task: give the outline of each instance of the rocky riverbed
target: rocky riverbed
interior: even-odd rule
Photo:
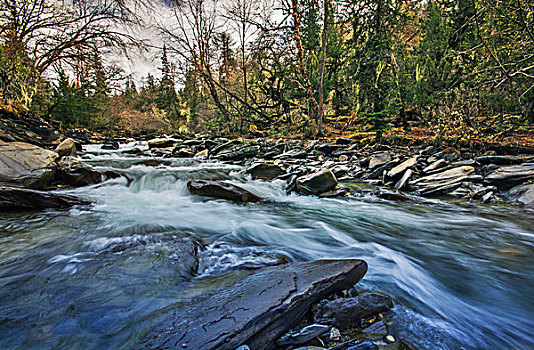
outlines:
[[[129,261],[139,268],[132,280],[139,284],[142,270],[157,281],[161,273],[177,274],[182,280],[161,286],[148,282],[149,289],[135,287],[118,277],[131,293],[120,297],[133,305],[126,314],[133,312],[138,323],[131,331],[112,332],[123,316],[102,313],[105,334],[114,334],[107,343],[98,335],[89,343],[80,340],[81,347],[122,346],[142,348],[298,349],[346,349],[473,348],[489,348],[490,344],[528,344],[532,340],[522,333],[508,338],[499,330],[497,338],[461,340],[461,336],[444,334],[448,331],[463,333],[470,327],[455,319],[457,326],[438,327],[441,337],[430,336],[430,323],[415,327],[413,319],[398,316],[414,309],[419,317],[431,317],[432,312],[441,313],[448,323],[460,315],[452,312],[467,302],[454,293],[447,310],[431,305],[451,291],[438,288],[440,295],[425,295],[429,286],[419,286],[429,276],[406,279],[399,274],[379,283],[375,276],[389,273],[380,253],[382,242],[357,250],[349,228],[359,231],[368,227],[379,231],[366,236],[370,242],[387,235],[380,220],[371,222],[350,211],[356,203],[367,215],[386,206],[385,215],[401,215],[385,221],[392,223],[408,215],[417,219],[405,222],[415,233],[420,231],[418,220],[430,220],[428,230],[454,227],[446,241],[464,233],[454,223],[454,210],[463,211],[462,207],[441,209],[451,213],[450,219],[432,208],[445,197],[458,205],[505,208],[504,203],[512,203],[528,213],[533,203],[534,158],[528,155],[476,155],[462,149],[426,147],[413,149],[388,146],[362,147],[353,140],[318,141],[247,139],[157,137],[144,141],[117,139],[93,145],[81,145],[89,140],[85,135],[83,140],[68,138],[48,149],[21,142],[0,142],[0,209],[7,212],[0,225],[8,231],[3,244],[20,245],[19,237],[41,231],[30,222],[25,227],[26,214],[49,208],[56,211],[39,212],[48,233],[60,221],[69,222],[67,231],[84,240],[60,253],[64,243],[52,243],[51,255],[33,247],[39,253],[22,260],[45,256],[45,265],[66,264],[63,271],[85,286],[92,284],[81,266],[116,269]],[[36,320],[30,310],[18,321],[16,310],[4,307],[0,333],[13,326],[20,338],[7,337],[2,346],[37,348],[41,337],[53,348],[64,347],[61,322],[48,315],[52,328],[41,326],[27,338],[22,337],[25,318]],[[132,252],[154,246],[171,248],[179,271],[170,268],[168,256],[148,270]],[[418,253],[408,258],[393,252],[398,248],[388,244],[386,258],[404,274],[418,271]],[[514,262],[526,263],[523,253],[531,247],[529,231],[517,227],[513,232],[526,234],[511,250]],[[13,287],[43,289],[17,278],[17,262],[9,252],[1,261],[14,268],[3,272],[2,276],[14,275]],[[366,259],[375,272],[370,275],[371,283],[355,284],[364,276],[367,264],[360,260],[314,261],[318,258]],[[112,283],[107,287],[92,287],[117,304],[112,295],[123,295]],[[447,248],[429,249],[432,240],[424,243],[429,251],[448,259]],[[169,212],[177,199],[190,213]],[[29,302],[22,296],[12,303],[14,308],[25,309]],[[344,228],[336,228],[335,221],[353,220],[355,214],[359,220]],[[313,227],[313,235],[302,237],[302,224]],[[97,237],[91,239],[91,222],[97,218]],[[230,238],[243,229],[250,238]],[[422,213],[429,210],[434,213],[435,224]],[[84,310],[92,303],[75,298]],[[375,203],[370,213],[360,204]],[[115,210],[135,210],[116,217]],[[278,219],[290,234],[281,234]],[[476,240],[467,240],[465,246],[473,248]],[[477,321],[475,329],[490,328]],[[499,218],[486,222],[498,227]],[[81,215],[81,224],[73,223],[76,215]],[[234,222],[242,229],[227,229]],[[466,224],[475,233],[480,228]],[[156,299],[141,296],[156,293]],[[28,268],[40,269],[27,261]],[[505,316],[496,311],[497,320]],[[288,199],[301,205],[287,204]],[[377,290],[392,294],[393,299]],[[390,283],[403,285],[394,289]]]

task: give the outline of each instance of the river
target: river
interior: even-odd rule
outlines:
[[[172,159],[157,167],[144,165],[147,159],[112,151],[101,152],[98,145],[86,146],[85,162],[98,168],[119,171],[123,176],[94,186],[60,191],[91,200],[94,205],[69,210],[0,214],[0,349],[128,349],[151,325],[150,315],[172,303],[213,287],[225,273],[291,261],[298,262],[326,258],[362,258],[369,263],[369,272],[357,288],[385,291],[394,298],[392,333],[399,338],[408,340],[421,349],[534,349],[534,212],[514,206],[474,204],[417,198],[410,202],[391,202],[368,195],[338,199],[326,199],[286,194],[284,181],[252,181],[239,166],[188,159]],[[241,204],[189,195],[186,184],[190,179],[225,179],[268,199],[269,203]],[[124,151],[136,144],[121,145]]]

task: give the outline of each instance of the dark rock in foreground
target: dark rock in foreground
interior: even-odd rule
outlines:
[[[321,307],[315,315],[315,321],[324,324],[330,324],[338,328],[343,329],[347,328],[363,318],[370,316],[377,313],[389,310],[392,306],[392,302],[390,297],[384,294],[373,292],[364,292],[353,298],[347,298],[339,299],[329,302]]]
[[[0,186],[0,211],[28,210],[45,209],[49,208],[58,209],[65,209],[77,205],[86,205],[91,203],[72,196],[34,190],[12,187]]]
[[[359,281],[367,272],[367,264],[362,260],[325,260],[292,265],[287,265],[267,268],[255,274],[246,277],[233,284],[206,293],[187,301],[181,302],[170,307],[153,328],[137,345],[137,349],[207,349],[234,350],[245,343],[253,350],[275,349],[275,341],[298,322],[302,318],[312,305],[321,299],[350,287]]]
[[[202,180],[197,180],[195,181],[189,181],[187,184],[188,189],[192,194],[236,201],[245,203],[248,202],[257,202],[263,200],[260,197],[246,190],[232,184],[220,181]]]

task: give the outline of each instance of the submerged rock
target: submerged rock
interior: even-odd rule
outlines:
[[[389,310],[392,306],[392,300],[388,295],[374,292],[364,292],[352,298],[347,298],[337,299],[327,303],[320,308],[315,315],[314,320],[319,323],[332,325],[340,329],[345,329],[364,318],[382,312]]]
[[[27,210],[45,209],[50,208],[59,209],[63,209],[71,207],[75,205],[86,205],[91,203],[72,196],[71,196],[48,192],[12,187],[0,186],[0,211]]]
[[[54,162],[58,157],[57,153],[23,142],[8,142],[0,141],[0,183],[21,185],[24,187],[36,189],[43,189],[47,187],[51,181],[55,172],[56,166]]]
[[[330,169],[322,170],[321,171],[297,178],[296,183],[296,191],[305,194],[311,194],[316,195],[333,190],[337,186],[338,182],[335,176]]]
[[[58,171],[55,178],[62,183],[72,186],[85,186],[100,183],[102,180],[102,174],[91,167],[83,163],[72,157],[63,157],[58,163]]]
[[[245,203],[248,202],[257,202],[263,200],[260,197],[246,190],[232,184],[220,181],[202,180],[197,180],[195,181],[189,181],[187,184],[188,189],[192,194],[236,201]]]
[[[299,264],[270,267],[238,280],[232,279],[224,286],[168,307],[166,312],[159,311],[155,316],[159,320],[149,333],[137,344],[136,349],[175,348],[181,346],[191,349],[205,349],[234,350],[239,346],[245,344],[255,350],[274,349],[276,340],[302,319],[312,305],[323,298],[346,289],[359,281],[367,272],[367,264],[361,260],[321,260]]]

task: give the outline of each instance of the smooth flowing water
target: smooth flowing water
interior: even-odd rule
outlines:
[[[517,207],[476,205],[422,199],[400,203],[381,200],[371,196],[328,199],[284,194],[285,182],[251,181],[238,166],[192,160],[169,160],[165,165],[145,166],[147,159],[114,152],[99,155],[98,146],[89,146],[85,162],[102,169],[113,169],[125,175],[99,185],[64,191],[92,201],[95,205],[63,211],[0,214],[0,349],[123,349],[133,345],[150,326],[152,312],[212,287],[228,272],[270,265],[290,260],[296,262],[327,258],[363,258],[369,263],[369,272],[357,288],[388,292],[395,299],[393,335],[408,340],[421,349],[534,349],[534,213]],[[226,179],[272,201],[246,205],[189,195],[185,183],[191,179]]]

